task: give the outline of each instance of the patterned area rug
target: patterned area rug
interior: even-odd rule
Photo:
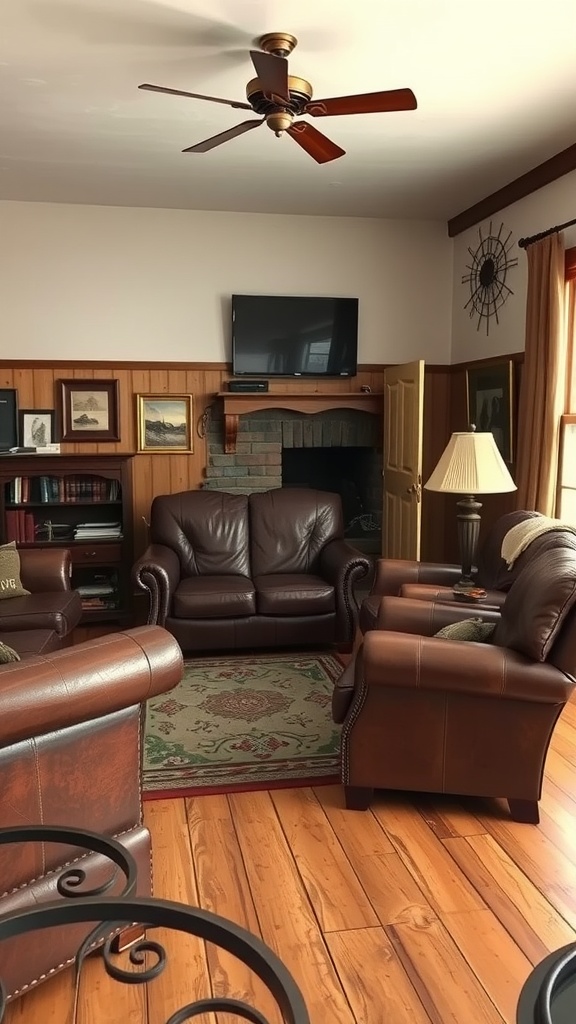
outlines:
[[[333,655],[247,655],[187,660],[183,680],[175,689],[147,702],[144,748],[144,799],[166,797],[337,781],[339,777],[339,746],[340,728],[331,721],[331,701],[333,686],[342,671],[342,663]]]

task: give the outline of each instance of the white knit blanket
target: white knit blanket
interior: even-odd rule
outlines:
[[[545,533],[554,530],[576,532],[576,528],[560,520],[547,517],[539,517],[522,521],[510,529],[503,538],[501,549],[501,557],[506,563],[509,570],[519,556],[536,538]]]

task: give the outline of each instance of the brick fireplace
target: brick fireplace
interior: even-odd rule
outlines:
[[[308,486],[341,493],[346,536],[370,553],[380,551],[382,503],[382,427],[380,415],[353,409],[337,409],[308,415],[284,409],[261,409],[239,417],[235,452],[226,453],[222,411],[214,411],[207,428],[207,460],[205,488],[226,490],[231,493],[248,493],[286,486]]]

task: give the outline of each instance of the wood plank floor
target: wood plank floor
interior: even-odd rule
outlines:
[[[576,705],[566,707],[549,753],[539,827],[511,822],[504,803],[382,793],[369,812],[346,812],[338,786],[147,802],[144,815],[153,837],[156,894],[213,910],[259,934],[291,970],[303,992],[313,1024],[462,1024],[514,1024],[519,991],[532,966],[552,950],[576,938]],[[274,1024],[281,1021],[256,978],[233,958],[195,939],[169,933],[164,936],[171,961],[165,973],[146,987],[121,985],[105,976],[97,956],[87,962],[81,989],[79,1024],[164,1024],[172,1012],[193,998],[214,992],[253,1000]],[[10,1006],[6,1022],[69,1021],[70,976],[67,971]],[[217,1024],[232,1024],[237,1019],[220,1013]],[[215,1024],[213,1016],[195,1019]]]

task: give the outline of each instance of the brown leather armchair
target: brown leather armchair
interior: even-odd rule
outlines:
[[[462,565],[436,563],[384,558],[376,562],[374,582],[369,595],[362,603],[360,614],[360,627],[363,633],[375,627],[380,599],[384,596],[402,596],[425,600],[442,600],[453,601],[452,589],[462,576]],[[510,571],[501,557],[502,541],[507,532],[518,523],[526,519],[541,516],[538,512],[517,510],[500,517],[491,528],[479,550],[476,578],[477,585],[488,591],[483,603],[490,605],[501,605],[520,568],[520,559]]]
[[[156,497],[151,505],[151,545],[133,567],[133,582],[149,594],[149,622],[161,624],[177,638],[184,651],[315,644],[335,644],[350,649],[356,633],[358,611],[353,584],[369,573],[370,561],[345,540],[340,495],[304,488],[281,488],[248,495],[234,495],[206,489]]]
[[[150,835],[142,823],[140,794],[142,702],[177,685],[182,675],[182,656],[176,641],[162,628],[148,626],[95,639],[46,656],[36,656],[0,667],[0,770],[2,781],[0,828],[37,824],[86,829],[119,839],[138,862],[138,895],[150,895]],[[59,845],[0,845],[0,916],[58,897],[55,887],[59,869],[72,862],[88,872],[83,892],[111,877],[110,863],[98,855]],[[12,998],[69,964],[92,925],[80,925],[30,934],[2,943],[2,978]]]
[[[19,548],[21,580],[24,588],[30,591],[30,595],[0,600],[0,640],[17,651],[21,657],[55,651],[70,642],[72,631],[79,621],[82,612],[80,595],[71,588],[71,555],[69,549],[57,548]]]
[[[470,610],[437,602],[388,597],[381,599],[376,629],[367,633],[354,661],[349,665],[334,691],[333,716],[342,726],[341,769],[348,808],[367,808],[375,787],[382,788],[507,798],[512,816],[521,821],[538,822],[538,805],[547,750],[556,721],[572,693],[576,675],[576,537],[563,533],[564,543],[535,554],[515,580],[500,611],[473,611],[485,620],[497,623],[492,643],[470,643],[439,638],[432,635],[443,626],[470,616]]]

